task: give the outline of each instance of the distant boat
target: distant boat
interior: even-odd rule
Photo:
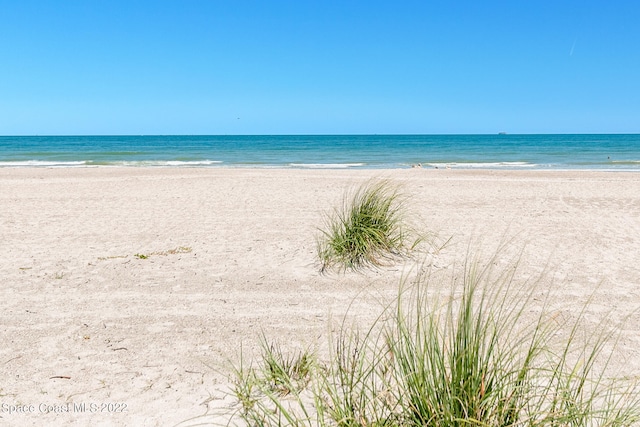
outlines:
[[[507,132],[500,132],[497,134],[502,135],[507,135]]]

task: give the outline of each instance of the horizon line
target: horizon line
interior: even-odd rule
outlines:
[[[144,134],[124,133],[104,134],[106,133],[86,134],[15,134],[0,135],[0,138],[15,137],[166,137],[183,136],[206,137],[236,137],[259,136],[526,136],[549,135],[640,135],[640,132],[558,132],[528,133],[511,133],[502,131],[493,133],[263,133],[231,134],[227,133],[223,134],[207,133],[157,133]]]

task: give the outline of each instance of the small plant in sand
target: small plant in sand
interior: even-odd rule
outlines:
[[[258,367],[244,367],[242,360],[240,365],[234,369],[235,379],[233,383],[232,393],[238,403],[240,416],[251,425],[265,425],[262,413],[270,411],[263,398],[266,395],[272,396],[274,402],[278,399],[284,399],[288,396],[297,396],[310,384],[312,372],[316,369],[314,356],[307,351],[297,353],[292,356],[285,355],[278,344],[270,343],[263,336],[262,347],[262,356]]]
[[[262,359],[264,363],[262,378],[271,391],[283,396],[302,390],[308,383],[313,362],[313,358],[309,352],[301,352],[293,356],[287,356],[277,344],[267,344],[266,341],[263,345],[263,352]]]
[[[604,373],[611,354],[602,354],[611,332],[595,333],[590,341],[579,340],[578,325],[560,324],[543,314],[529,318],[531,292],[523,298],[510,296],[514,281],[512,270],[496,275],[487,270],[466,270],[461,284],[454,284],[450,294],[442,295],[421,277],[413,288],[400,292],[397,302],[365,333],[342,327],[327,363],[310,364],[304,382],[291,386],[299,357],[290,359],[268,345],[258,368],[243,368],[236,370],[236,395],[242,395],[236,415],[244,425],[277,426],[511,426],[633,426],[640,422],[640,390],[637,383],[607,377]]]
[[[318,253],[322,266],[322,271],[334,267],[343,270],[357,270],[367,266],[379,266],[396,258],[406,256],[419,243],[420,239],[411,240],[405,216],[404,198],[396,186],[387,180],[365,182],[350,198],[346,197],[343,206],[328,217],[327,225],[321,231],[321,235],[317,243]]]

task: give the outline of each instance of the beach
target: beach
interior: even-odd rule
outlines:
[[[640,174],[633,172],[510,170],[384,169],[158,168],[148,167],[48,168],[0,168],[0,271],[1,275],[0,424],[14,426],[44,425],[145,426],[188,425],[194,417],[214,415],[231,404],[228,387],[233,364],[241,357],[258,357],[261,336],[281,342],[285,349],[316,348],[324,352],[328,336],[344,321],[365,327],[380,314],[382,306],[394,299],[403,280],[424,266],[443,272],[455,271],[470,257],[518,258],[518,276],[536,283],[538,296],[565,320],[581,318],[587,332],[606,320],[621,333],[609,369],[637,379],[640,375]],[[315,242],[326,213],[341,205],[345,192],[372,178],[387,178],[402,185],[414,225],[433,235],[435,244],[420,257],[373,271],[320,274]]]

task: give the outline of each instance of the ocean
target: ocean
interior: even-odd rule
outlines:
[[[351,135],[221,136],[0,136],[0,167],[97,167],[120,166],[143,167],[232,167],[325,168],[408,168],[413,166],[467,169],[475,168],[496,169],[585,169],[627,171],[640,171],[640,134],[513,135],[507,134],[490,135]]]

